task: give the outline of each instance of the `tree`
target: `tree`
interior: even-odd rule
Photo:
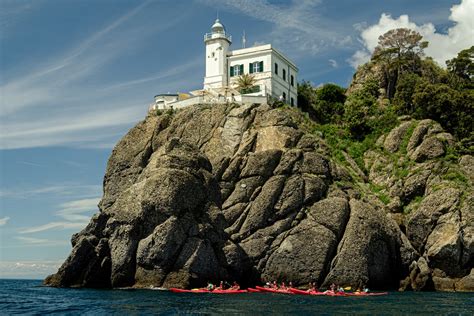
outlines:
[[[392,101],[397,113],[401,115],[407,114],[410,115],[415,111],[414,106],[412,101],[414,92],[416,87],[418,83],[422,78],[416,74],[410,73],[403,73],[399,78],[397,82],[395,95]]]
[[[315,92],[310,82],[303,80],[303,82],[299,83],[297,87],[298,93],[297,99],[298,103],[298,106],[302,111],[307,112],[312,119],[315,120],[316,118],[312,104],[314,104],[315,100]]]
[[[236,81],[237,87],[237,89],[242,93],[244,93],[255,85],[256,81],[255,77],[249,74],[243,74],[237,78],[237,83]]]
[[[379,37],[378,45],[375,49],[372,58],[373,60],[381,62],[384,68],[384,72],[387,86],[386,89],[388,98],[392,99],[395,93],[395,89],[399,74],[406,71],[413,72],[417,72],[421,58],[424,54],[424,48],[428,47],[428,42],[422,40],[422,35],[415,31],[405,28],[398,28],[389,31]]]
[[[413,95],[414,117],[418,119],[422,119],[429,118],[437,121],[449,132],[453,134],[460,139],[473,137],[474,105],[474,90],[470,89],[459,91],[450,87],[449,85],[441,83],[437,84],[432,84],[422,80],[417,86]]]
[[[405,58],[420,57],[424,55],[423,51],[428,45],[428,41],[422,41],[422,35],[413,30],[405,28],[396,28],[389,31],[379,37],[378,45],[375,49],[374,56],[381,55],[389,56],[390,59],[395,60],[399,60]]]
[[[365,90],[362,89],[350,95],[347,99],[344,105],[344,122],[346,126],[350,132],[353,138],[358,139],[363,139],[371,130],[369,122],[375,111],[376,98]]]
[[[458,53],[457,57],[447,61],[446,62],[447,67],[449,72],[454,75],[454,85],[458,88],[474,88],[474,46],[472,46],[468,49],[465,49]]]
[[[344,109],[343,105],[346,99],[345,93],[345,89],[337,85],[329,83],[324,85],[320,87],[315,90],[316,97],[312,106],[315,111],[316,116],[318,121],[323,124],[328,123],[334,123],[340,121],[340,117],[344,114]]]

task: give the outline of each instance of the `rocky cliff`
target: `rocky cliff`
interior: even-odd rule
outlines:
[[[85,229],[72,237],[72,252],[57,273],[48,277],[44,283],[53,286],[106,287],[137,286],[192,287],[204,285],[206,281],[237,280],[243,285],[252,285],[267,280],[291,281],[298,286],[314,280],[323,286],[333,283],[357,286],[363,284],[373,288],[400,288],[454,290],[474,290],[473,256],[474,252],[473,197],[473,156],[464,156],[458,161],[445,162],[452,136],[442,131],[436,122],[409,120],[378,140],[377,147],[365,154],[365,169],[359,166],[347,155],[345,161],[334,160],[331,149],[319,135],[312,132],[311,123],[297,110],[286,108],[274,109],[267,105],[205,104],[185,109],[173,115],[151,115],[132,129],[116,146],[109,160],[104,180],[104,194],[99,206],[100,210]]]

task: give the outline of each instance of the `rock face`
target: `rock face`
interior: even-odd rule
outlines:
[[[398,288],[401,279],[405,288],[423,289],[433,287],[443,289],[444,284],[452,284],[456,290],[472,290],[472,268],[474,248],[473,199],[465,198],[469,189],[442,186],[435,159],[446,152],[450,135],[434,130],[432,122],[407,122],[389,134],[379,152],[366,153],[368,175],[358,168],[356,163],[346,166],[331,159],[331,152],[324,140],[304,129],[304,118],[298,111],[261,105],[216,104],[191,107],[172,115],[149,116],[130,131],[116,146],[109,160],[104,181],[104,194],[99,206],[100,210],[85,229],[72,237],[72,252],[57,273],[48,277],[44,283],[51,286],[108,287],[136,286],[192,287],[204,285],[206,281],[237,280],[243,285],[252,285],[268,280],[291,281],[298,286],[314,281],[325,286],[334,283],[356,286],[366,285],[372,288]],[[393,214],[368,187],[367,178],[387,191],[392,201],[398,201],[398,211],[419,196],[425,197],[409,215]],[[406,151],[409,160],[422,169],[412,166],[408,175],[399,179],[387,177],[386,171],[395,167],[388,162],[387,154],[394,155],[401,150]],[[465,156],[459,172],[469,167],[469,157]],[[414,132],[408,142],[404,140],[407,132]]]

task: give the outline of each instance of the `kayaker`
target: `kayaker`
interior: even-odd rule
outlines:
[[[240,290],[240,286],[235,280],[233,283],[233,286],[229,288],[232,290]]]
[[[287,290],[287,288],[284,281],[283,283],[282,281],[281,287],[280,285],[280,289],[285,290]]]
[[[215,288],[217,290],[224,290],[224,282],[222,281],[220,281],[220,283],[219,287]]]
[[[276,281],[274,280],[273,282],[273,286],[272,284],[273,289],[278,289],[279,288]]]
[[[214,290],[215,287],[214,286],[211,282],[208,282],[208,284],[206,288],[206,289],[210,291]]]
[[[293,285],[291,281],[289,283],[289,288],[293,288]]]

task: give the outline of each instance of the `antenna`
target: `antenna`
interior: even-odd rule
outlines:
[[[242,42],[242,48],[246,48],[246,41],[245,30],[243,31]]]
[[[219,12],[220,11],[216,10],[216,18],[218,21],[219,17]]]

